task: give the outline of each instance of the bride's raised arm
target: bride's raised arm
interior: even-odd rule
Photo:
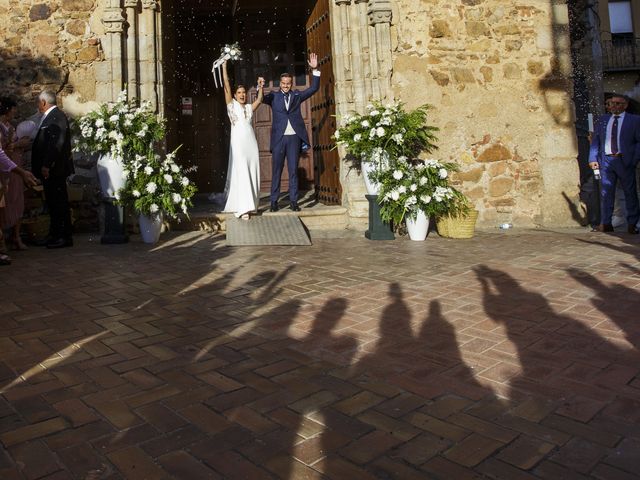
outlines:
[[[233,99],[227,68],[227,61],[225,60],[222,65],[223,77],[223,82],[225,97],[225,101],[227,105],[232,103]]]
[[[259,107],[263,100],[264,94],[264,87],[265,81],[263,77],[259,77],[258,79],[257,86],[257,97],[255,101],[253,102],[252,106],[252,110],[254,111]]]

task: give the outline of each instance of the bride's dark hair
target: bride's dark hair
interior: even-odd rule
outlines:
[[[233,92],[235,95],[240,88],[244,88],[247,93],[248,91],[248,90],[244,84],[237,84],[234,89]]]

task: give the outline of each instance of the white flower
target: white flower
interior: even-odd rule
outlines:
[[[116,139],[117,137],[117,132],[115,131],[110,131],[108,134],[108,138],[112,139]]]
[[[128,119],[127,118],[124,122],[124,126],[128,127],[132,125],[132,121]]]
[[[152,167],[147,165],[147,166],[144,167],[144,170],[145,174],[150,175],[153,173],[153,169]]]
[[[171,165],[171,171],[174,173],[178,173],[180,170],[179,166],[177,164],[173,163]]]
[[[447,170],[441,167],[438,173],[438,174],[441,179],[443,179],[447,178],[448,174]]]
[[[340,131],[337,129],[334,134],[334,137],[337,141],[340,137]]]
[[[229,53],[231,56],[235,56],[237,52],[233,49],[232,48],[229,52]]]
[[[189,179],[186,177],[182,177],[181,182],[182,185],[185,186],[189,185]]]
[[[140,191],[136,189],[135,188],[132,192],[132,194],[135,198],[139,198],[141,195]]]
[[[419,182],[420,185],[423,186],[427,184],[428,183],[428,179],[425,177],[420,177]]]
[[[394,134],[392,137],[394,141],[398,144],[402,144],[403,142],[403,135],[399,133],[398,134]]]
[[[376,131],[378,137],[383,137],[385,134],[385,129],[382,127],[378,127]]]
[[[363,120],[361,123],[362,127],[367,128],[371,127],[370,126],[370,122],[367,120]]]
[[[371,139],[373,139],[376,135],[376,128],[372,128],[369,133],[370,140]]]
[[[157,186],[155,182],[149,182],[146,186],[146,190],[147,192],[152,194],[156,192],[157,188]]]
[[[400,170],[395,170],[393,173],[393,178],[397,180],[398,180],[402,179],[404,175],[402,171]]]
[[[169,184],[172,184],[173,182],[173,177],[169,174],[164,174],[163,177],[165,181]]]
[[[394,191],[391,192],[391,198],[395,201],[397,201],[399,198],[399,192],[394,190]]]
[[[362,135],[358,133],[359,134],[355,134],[353,138],[353,141],[358,142],[361,140],[362,136]]]
[[[427,195],[422,195],[420,198],[423,203],[428,204],[431,202],[431,196]]]
[[[408,198],[405,203],[406,206],[411,206],[416,204],[417,202],[417,198],[414,196],[412,196]]]
[[[415,192],[417,190],[417,186],[414,182],[412,185],[411,183],[410,190],[411,192]]]
[[[377,110],[372,110],[369,115],[373,117],[374,116],[380,115],[378,114],[381,113]]]
[[[117,114],[113,114],[115,115],[110,116],[109,121],[113,122],[117,122],[119,120],[119,116]]]
[[[375,107],[371,104],[368,104],[366,107],[367,110],[373,110],[374,108]]]
[[[155,213],[158,212],[159,208],[157,204],[153,203],[150,206],[150,211],[151,213]]]
[[[407,190],[405,186],[404,185],[400,185],[402,186],[398,187],[398,192],[402,194],[406,193],[406,189]]]
[[[231,51],[230,47],[226,46],[225,48],[224,46],[224,50],[226,53],[230,53]]]
[[[126,169],[125,168],[122,172],[122,177],[123,179],[127,179],[129,177],[130,173],[130,171]]]
[[[175,204],[177,204],[181,202],[182,198],[180,194],[178,193],[173,193],[172,195],[172,199]]]
[[[95,126],[99,128],[104,126],[104,122],[103,119],[100,118],[96,120],[95,125]]]

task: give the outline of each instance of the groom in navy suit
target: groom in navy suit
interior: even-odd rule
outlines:
[[[637,224],[640,219],[640,210],[636,186],[636,167],[640,159],[640,116],[624,112],[629,104],[625,96],[615,94],[608,99],[606,103],[607,108],[610,113],[600,117],[594,131],[591,143],[589,159],[590,166],[595,169],[599,167],[601,174],[601,224],[594,229],[603,232],[613,232],[612,220],[616,185],[618,179],[624,192],[627,215],[628,233],[639,234]]]
[[[273,213],[278,210],[278,199],[280,192],[281,177],[286,157],[289,180],[289,190],[290,208],[294,211],[300,211],[298,204],[298,179],[297,174],[300,152],[309,148],[310,143],[301,112],[301,104],[319,90],[320,84],[320,71],[316,69],[318,65],[317,54],[311,53],[307,64],[312,68],[311,85],[308,89],[302,91],[292,90],[293,75],[285,73],[280,76],[280,91],[268,93],[264,97],[263,102],[272,108],[272,122],[270,147],[272,155],[272,180],[270,200],[270,209]]]

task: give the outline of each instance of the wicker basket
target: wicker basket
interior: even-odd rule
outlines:
[[[35,217],[27,218],[22,221],[22,228],[27,237],[28,241],[32,242],[44,239],[49,234],[49,226],[50,220],[48,215],[40,215]]]
[[[438,218],[436,223],[438,234],[441,236],[451,238],[469,238],[473,237],[476,223],[479,212],[476,210],[470,210],[465,216],[461,217],[460,216],[454,217],[447,216]]]

